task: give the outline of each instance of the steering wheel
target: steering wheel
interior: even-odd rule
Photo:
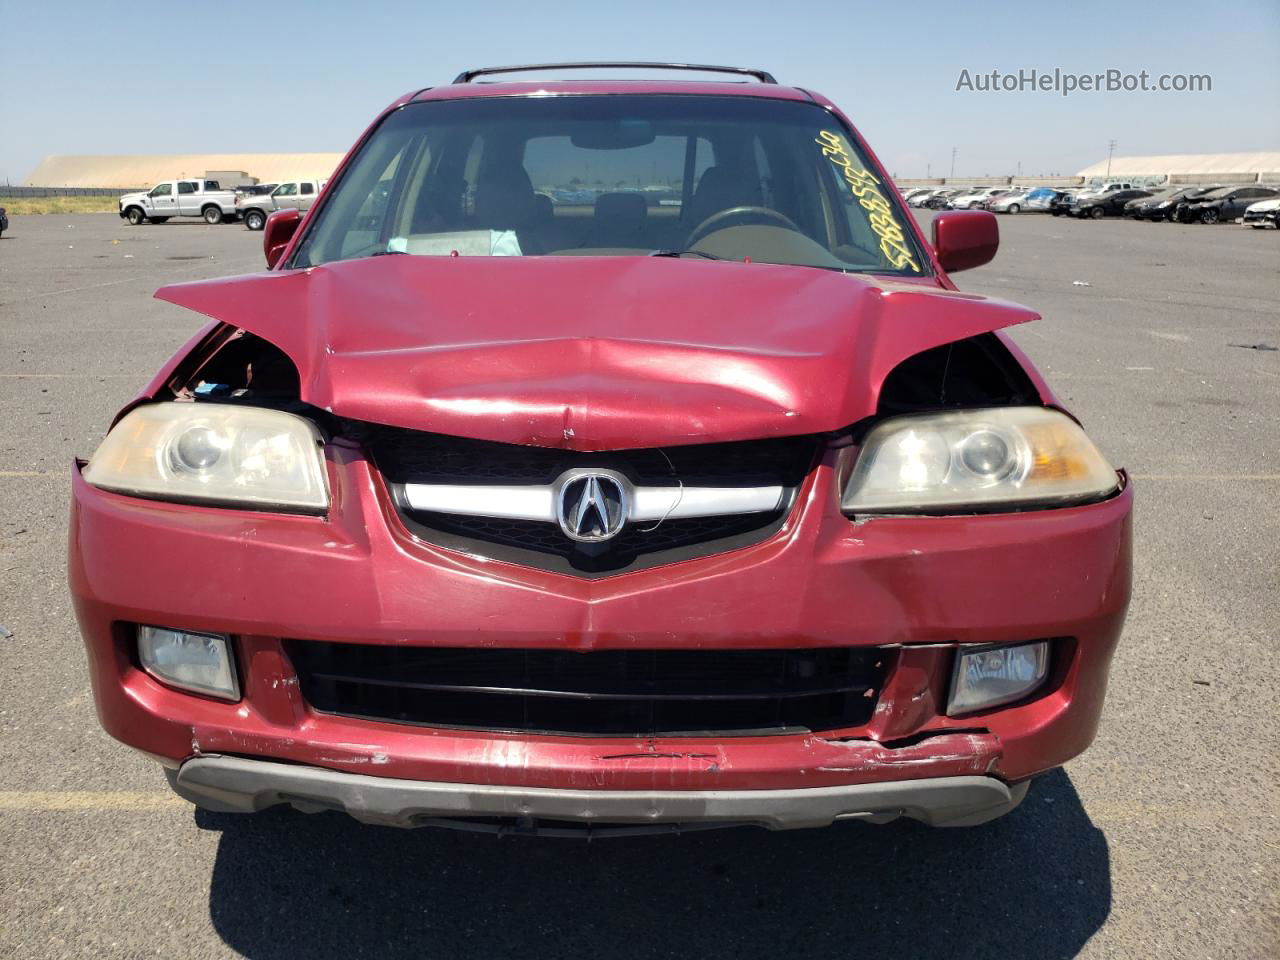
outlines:
[[[712,232],[709,228],[723,220],[738,216],[749,215],[761,216],[773,220],[790,229],[797,232],[802,232],[798,226],[789,218],[776,210],[762,206],[744,205],[725,209],[711,215],[705,219],[691,231],[685,244],[686,248],[691,247],[706,235]]]

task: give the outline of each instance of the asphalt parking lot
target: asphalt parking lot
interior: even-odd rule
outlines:
[[[1280,635],[1280,350],[1280,311],[1280,235],[1239,228],[1002,217],[1003,251],[992,265],[956,276],[962,288],[1033,305],[1045,318],[1014,333],[1112,461],[1134,473],[1138,496],[1135,593],[1098,741],[1086,755],[1036,784],[1025,804],[1005,819],[976,829],[938,832],[910,823],[787,833],[745,830],[591,843],[365,827],[336,814],[277,812],[246,818],[197,813],[169,794],[158,769],[99,731],[63,578],[70,459],[92,452],[114,413],[202,321],[150,296],[160,284],[259,270],[262,237],[239,226],[176,222],[130,229],[112,215],[16,217],[0,244],[0,626],[0,957],[50,957],[643,957],[1275,957],[1280,949],[1278,831]]]

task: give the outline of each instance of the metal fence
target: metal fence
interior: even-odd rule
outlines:
[[[108,196],[118,196],[125,193],[145,190],[145,187],[99,188],[75,187],[40,187],[0,185],[0,197],[23,198],[35,197]]]

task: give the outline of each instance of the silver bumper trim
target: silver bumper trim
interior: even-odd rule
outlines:
[[[964,826],[982,823],[1013,810],[1027,790],[1026,782],[1011,787],[990,776],[967,776],[783,790],[667,791],[570,790],[418,781],[367,776],[319,768],[224,756],[200,756],[187,761],[176,771],[165,771],[175,792],[203,808],[219,812],[251,813],[283,803],[308,811],[339,809],[364,822],[409,827],[458,818],[510,818],[519,821],[551,820],[586,825],[629,824],[754,824],[774,829],[826,826],[838,819],[861,819],[882,822],[903,816],[937,826]]]

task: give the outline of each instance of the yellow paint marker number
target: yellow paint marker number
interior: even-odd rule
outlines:
[[[894,269],[908,266],[919,274],[921,270],[888,201],[880,190],[880,181],[868,171],[855,164],[841,135],[822,130],[815,142],[822,148],[822,152],[832,163],[841,168],[843,176],[853,195],[868,213],[868,222],[878,238],[881,251]]]

